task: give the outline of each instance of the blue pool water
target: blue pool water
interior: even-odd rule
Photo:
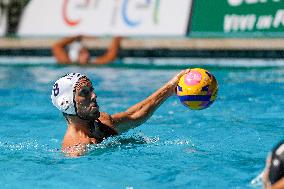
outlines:
[[[1,115],[0,124],[0,188],[95,188],[122,189],[159,188],[165,189],[180,188],[217,188],[262,188],[261,184],[251,184],[251,182],[263,169],[266,156],[270,149],[283,138],[284,119],[283,115],[284,105],[284,68],[222,68],[214,67],[208,68],[216,77],[219,83],[219,94],[217,100],[210,108],[200,111],[191,111],[180,104],[177,97],[170,97],[145,124],[122,135],[108,139],[101,144],[92,146],[91,151],[87,155],[77,158],[68,158],[63,156],[60,151],[61,142],[66,128],[64,118],[52,105],[50,101],[50,91],[54,81],[61,75],[71,72],[80,72],[88,75],[93,81],[101,110],[111,114],[124,110],[148,96],[181,70],[164,68],[152,69],[148,67],[143,68],[107,67],[93,68],[42,66],[0,66],[0,111]]]

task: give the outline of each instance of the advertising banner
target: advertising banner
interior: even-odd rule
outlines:
[[[165,35],[184,36],[186,35],[191,7],[191,0],[180,0],[176,1],[170,0],[31,0],[26,7],[22,16],[18,30],[18,36],[41,36],[79,34],[77,33],[83,34],[100,36],[109,35],[120,35],[124,36],[139,35],[145,36],[148,35],[156,35],[161,36]]]
[[[213,0],[210,1],[206,0],[198,0],[194,2],[191,26],[189,26],[191,31],[189,35],[195,37],[275,37],[284,36],[284,0]]]

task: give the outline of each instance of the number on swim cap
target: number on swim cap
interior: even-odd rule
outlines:
[[[55,97],[59,94],[59,90],[58,83],[55,83],[53,87],[53,93]]]

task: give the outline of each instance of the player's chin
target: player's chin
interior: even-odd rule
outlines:
[[[91,110],[89,114],[89,116],[93,118],[94,119],[96,119],[100,117],[100,113],[99,108],[91,108]]]

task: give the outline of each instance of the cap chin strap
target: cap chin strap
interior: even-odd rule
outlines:
[[[77,114],[78,117],[83,120],[90,121],[88,119],[84,118],[81,116]]]
[[[80,119],[85,120],[89,120],[84,118],[78,114],[77,105],[77,104],[75,100],[75,91],[73,94],[73,100],[75,112],[75,115],[79,117]]]
[[[74,87],[73,96],[73,102],[75,111],[75,115],[79,117],[80,119],[85,120],[89,120],[84,118],[78,114],[77,106],[77,102],[75,100],[75,96],[76,90]]]

